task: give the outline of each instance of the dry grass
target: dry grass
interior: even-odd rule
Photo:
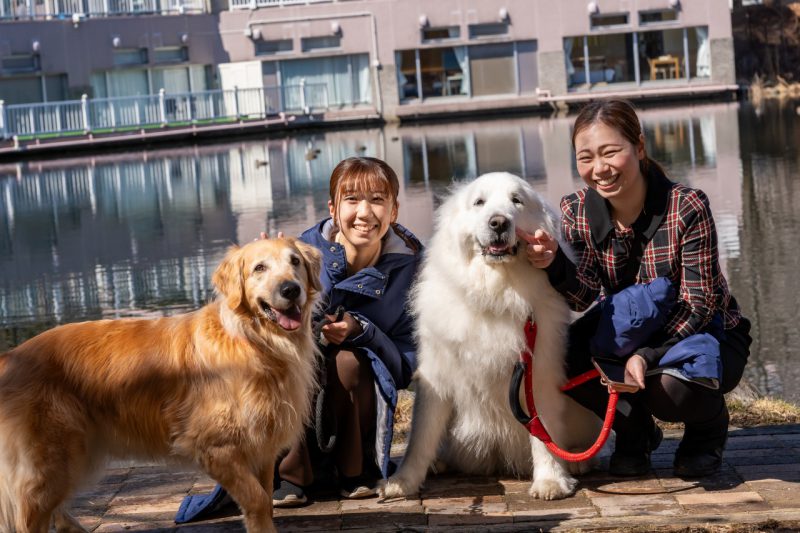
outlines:
[[[604,532],[625,533],[744,533],[784,533],[800,531],[800,521],[786,521],[768,520],[763,522],[751,524],[738,524],[703,526],[643,526],[616,528],[573,529],[568,531],[575,533],[590,531],[594,533]]]
[[[766,425],[800,424],[800,407],[779,399],[764,397],[752,399],[748,398],[731,398],[727,400],[731,418],[730,425],[737,427],[750,427]],[[395,428],[394,443],[403,443],[407,439],[411,423],[414,393],[409,391],[400,391],[395,417]],[[658,422],[663,428],[672,429],[682,429],[682,424]]]

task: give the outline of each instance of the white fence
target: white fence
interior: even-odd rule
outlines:
[[[205,0],[28,0],[0,0],[0,19],[47,19],[72,18],[73,22],[78,23],[84,17],[148,14],[168,14],[203,13],[207,11]]]
[[[231,10],[242,9],[255,9],[261,7],[277,7],[291,5],[297,5],[334,2],[340,0],[229,0],[229,5]]]
[[[258,120],[283,113],[306,114],[323,111],[329,108],[327,85],[302,83],[297,85],[173,94],[162,90],[154,95],[93,99],[84,96],[79,100],[34,104],[5,105],[0,100],[0,138],[33,139],[92,133],[106,133],[155,127],[197,125],[246,120]]]

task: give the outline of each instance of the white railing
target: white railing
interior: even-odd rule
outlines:
[[[48,19],[71,18],[76,25],[85,17],[95,17],[129,15],[146,14],[168,14],[201,13],[207,12],[205,0],[43,0],[0,0],[0,19]]]
[[[326,84],[311,84],[301,83],[297,85],[181,93],[166,93],[163,89],[157,94],[141,96],[90,99],[85,95],[79,100],[32,104],[5,105],[0,99],[0,139],[16,138],[23,140],[93,133],[108,133],[168,126],[210,125],[215,123],[263,119],[283,113],[302,114],[325,111],[330,107]]]
[[[277,7],[291,5],[295,5],[336,2],[340,0],[230,0],[229,5],[231,10],[242,9],[255,9],[261,7]]]

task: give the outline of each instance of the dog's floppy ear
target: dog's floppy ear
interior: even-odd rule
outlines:
[[[242,268],[240,248],[235,245],[230,247],[226,255],[212,276],[212,282],[215,286],[219,294],[225,297],[227,305],[230,309],[234,310],[240,306],[243,298],[244,287],[242,273]]]
[[[316,292],[321,292],[322,288],[320,277],[322,257],[321,253],[318,249],[299,240],[295,240],[294,243],[298,250],[304,260],[309,279],[309,286],[313,288]]]

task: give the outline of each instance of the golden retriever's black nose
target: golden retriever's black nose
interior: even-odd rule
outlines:
[[[489,227],[494,231],[499,234],[504,232],[509,229],[510,224],[509,220],[505,216],[499,215],[494,215],[489,220]]]
[[[280,286],[279,291],[281,296],[289,300],[295,300],[300,295],[301,289],[300,285],[298,283],[291,281],[284,281]]]

